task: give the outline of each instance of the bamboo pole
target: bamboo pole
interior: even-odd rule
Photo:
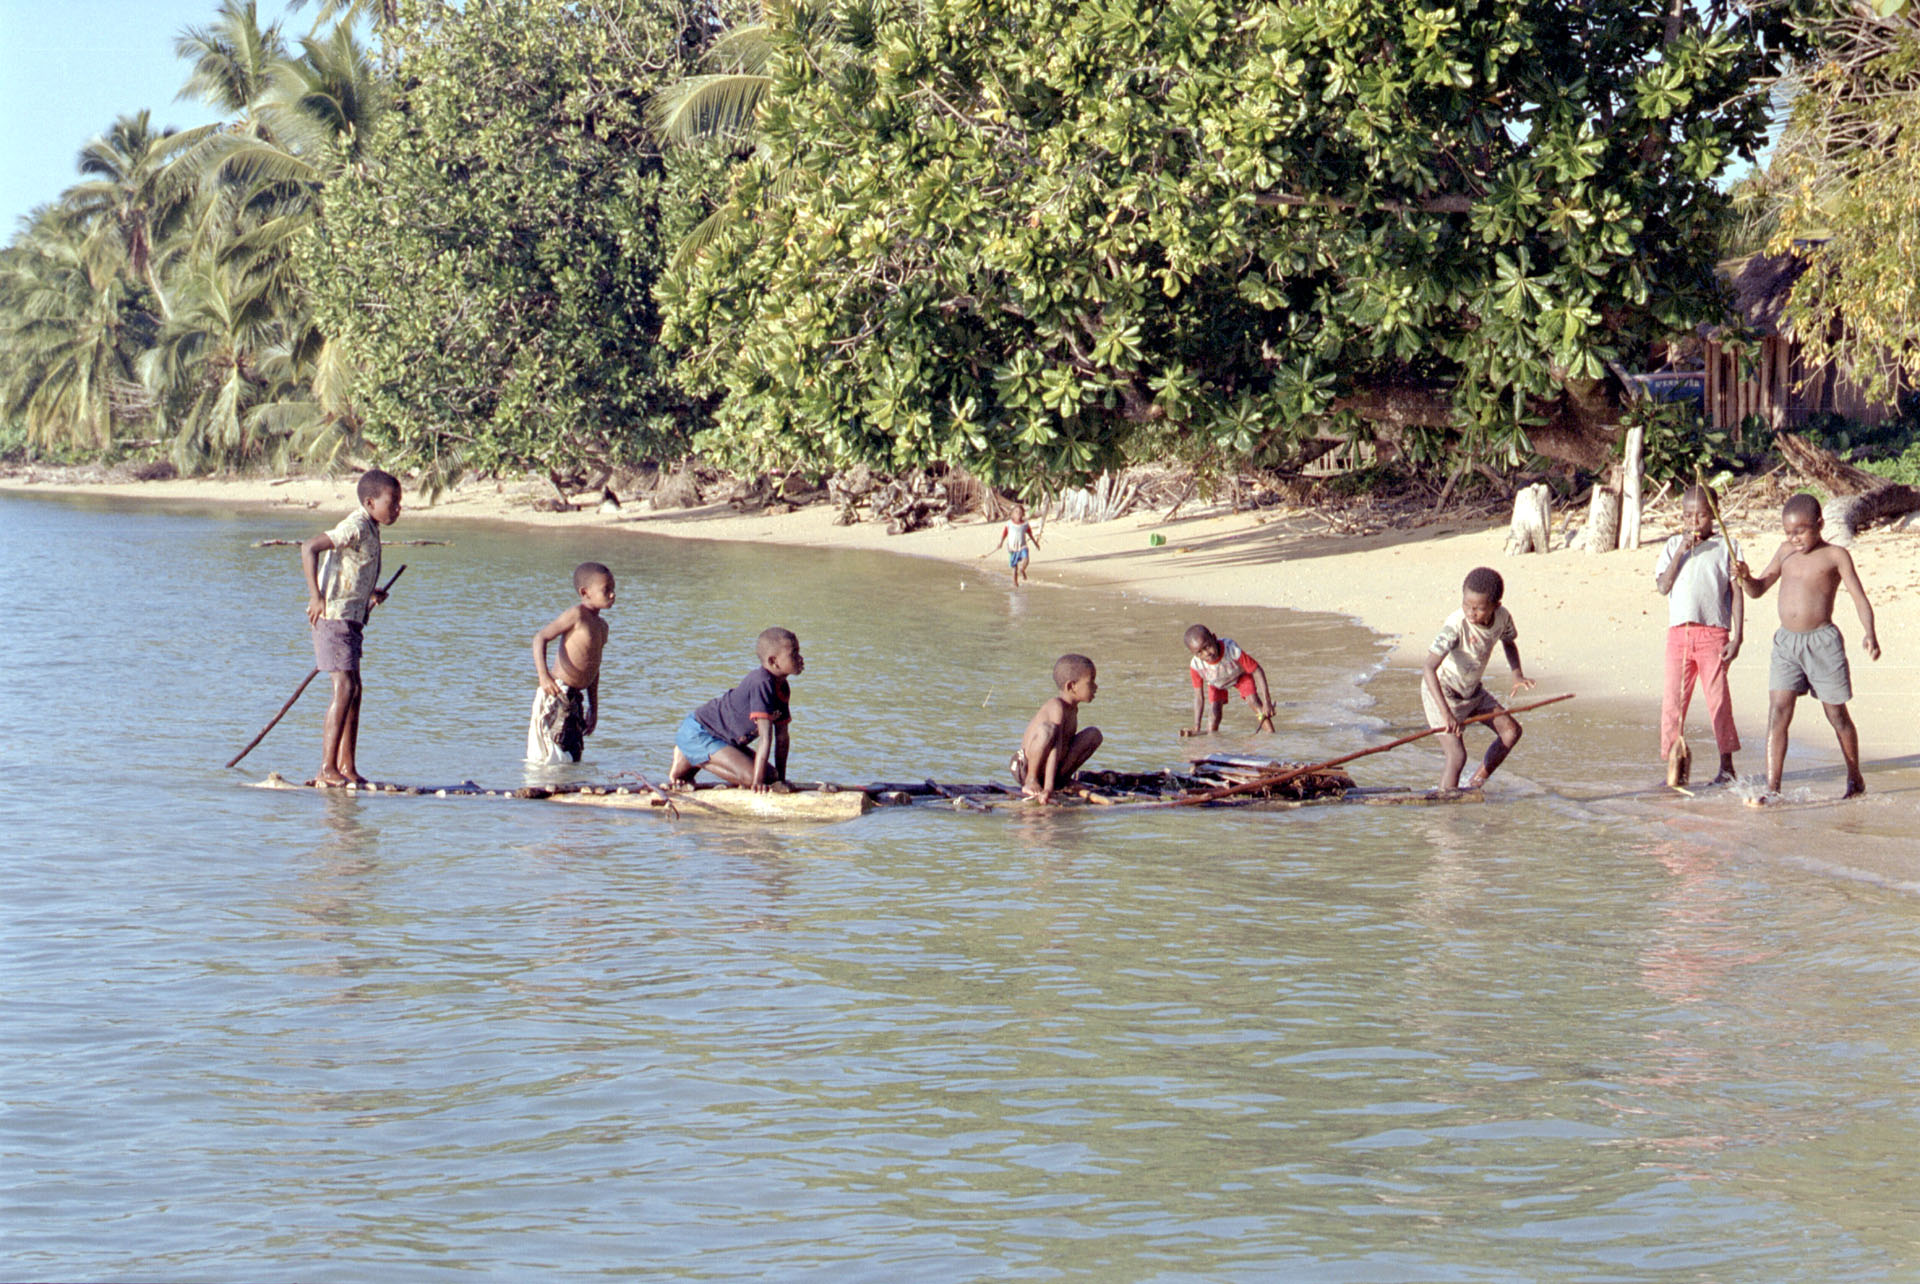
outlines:
[[[1186,806],[1209,802],[1234,795],[1273,788],[1299,778],[1370,755],[1382,753],[1441,732],[1445,728],[1431,728],[1399,738],[1386,744],[1365,749],[1337,757],[1318,764],[1292,769],[1235,785],[1226,786],[1158,803],[1143,804],[1149,806]],[[1503,709],[1462,719],[1462,725],[1485,722],[1504,715],[1524,713],[1574,698],[1574,693],[1568,693],[1509,709]]]
[[[228,768],[234,767],[251,752],[282,719],[319,673],[317,666],[309,673],[270,721],[244,748],[224,765]],[[380,590],[383,594],[390,590],[407,568],[403,563],[395,573]]]

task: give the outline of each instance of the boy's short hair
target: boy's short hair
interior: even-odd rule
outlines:
[[[1203,645],[1214,636],[1207,626],[1200,624],[1196,624],[1189,627],[1184,634],[1184,643],[1190,650]]]
[[[357,483],[357,499],[364,504],[378,495],[387,493],[400,494],[402,490],[401,484],[397,478],[390,473],[377,469],[371,469],[362,474]]]
[[[1797,513],[1811,522],[1819,522],[1822,517],[1821,505],[1814,496],[1805,492],[1800,492],[1790,497],[1783,506],[1782,520]]]
[[[1093,675],[1097,669],[1094,662],[1086,656],[1074,652],[1060,656],[1053,668],[1053,677],[1056,687],[1064,687],[1081,678]]]
[[[769,627],[759,634],[756,644],[756,653],[763,663],[784,647],[797,645],[797,636],[792,632],[782,627]]]
[[[612,583],[613,575],[609,568],[599,562],[583,562],[574,569],[572,580],[576,591],[584,590],[590,584],[602,579]]]
[[[1473,568],[1466,577],[1463,586],[1465,591],[1482,595],[1497,603],[1502,600],[1504,592],[1504,582],[1502,576],[1494,569],[1485,566]]]

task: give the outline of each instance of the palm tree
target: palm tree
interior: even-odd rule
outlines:
[[[140,368],[161,409],[162,427],[175,435],[175,460],[185,469],[272,454],[335,452],[358,424],[346,395],[341,356],[316,329],[291,250],[293,240],[314,223],[324,182],[361,161],[384,108],[384,88],[350,26],[342,22],[327,35],[303,38],[300,57],[275,59],[247,109],[255,128],[209,135],[187,161],[200,178],[190,272],[186,273],[179,316],[171,318]]]
[[[184,173],[172,163],[217,127],[208,126],[186,131],[153,131],[147,110],[120,117],[109,131],[87,143],[78,157],[80,173],[94,176],[67,190],[61,200],[79,219],[114,229],[133,277],[150,289],[163,318],[169,313],[169,303],[154,266],[155,248],[176,226],[189,205],[192,191]]]
[[[222,0],[216,19],[206,27],[186,27],[175,40],[175,53],[193,68],[178,97],[197,98],[248,124],[253,106],[266,91],[271,68],[287,54],[277,23],[263,29],[258,22],[256,0]]]
[[[136,411],[135,355],[152,341],[153,321],[127,289],[119,246],[67,206],[51,204],[35,211],[13,243],[0,253],[0,416],[24,425],[29,444],[103,449],[112,445],[120,422]]]

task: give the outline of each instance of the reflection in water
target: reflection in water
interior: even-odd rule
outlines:
[[[213,767],[253,732],[308,665],[295,566],[250,541],[306,533],[312,516],[214,518],[0,502],[0,583],[24,636],[63,636],[62,585],[78,577],[113,605],[74,646],[144,659],[71,691],[75,724],[101,728],[53,768],[0,741],[3,765],[44,787],[0,795],[9,894],[0,901],[0,977],[9,998],[4,1193],[10,1276],[235,1279],[470,1271],[541,1278],[643,1270],[652,1278],[1750,1279],[1902,1277],[1911,1237],[1889,1199],[1915,1146],[1915,901],[1735,852],[1721,813],[1630,796],[1644,737],[1604,707],[1536,720],[1487,805],[1266,813],[887,810],[845,825],[765,830],[491,799],[351,797],[247,790]],[[812,778],[994,780],[1062,650],[1096,656],[1106,765],[1164,767],[1186,752],[1185,610],[1037,585],[1017,593],[907,561],[456,527],[451,547],[421,549],[372,640],[363,759],[383,777],[517,784],[530,674],[525,645],[575,562],[603,560],[621,577],[588,776],[662,768],[677,717],[739,679],[759,628],[778,620],[803,636],[811,664],[796,685],[795,774]],[[1278,735],[1224,734],[1208,749],[1328,757],[1419,721],[1412,678],[1372,672],[1381,647],[1340,622],[1208,611],[1285,681]],[[312,761],[319,712],[304,708],[261,747],[259,771]],[[176,608],[189,589],[205,633],[258,640],[220,658],[224,699]],[[1431,754],[1368,758],[1367,783],[1431,783]],[[37,697],[21,668],[0,669],[0,703],[18,715]],[[1767,820],[1805,846],[1807,816]]]

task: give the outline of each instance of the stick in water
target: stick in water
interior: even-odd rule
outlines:
[[[1323,762],[1262,777],[1236,785],[1222,787],[1173,799],[1161,805],[1170,806],[1186,806],[1207,802],[1234,795],[1273,788],[1299,778],[1363,757],[1384,752],[1441,732],[1445,728],[1431,728],[1405,736],[1391,742],[1340,756]],[[1462,725],[1489,721],[1505,714],[1519,714],[1574,698],[1572,692],[1509,709],[1504,709],[1462,719]]]
[[[306,677],[265,727],[237,754],[226,764],[226,768],[232,768],[248,755],[284,717],[319,673],[316,667]],[[403,563],[395,573],[380,590],[383,594],[390,590],[407,568]]]

